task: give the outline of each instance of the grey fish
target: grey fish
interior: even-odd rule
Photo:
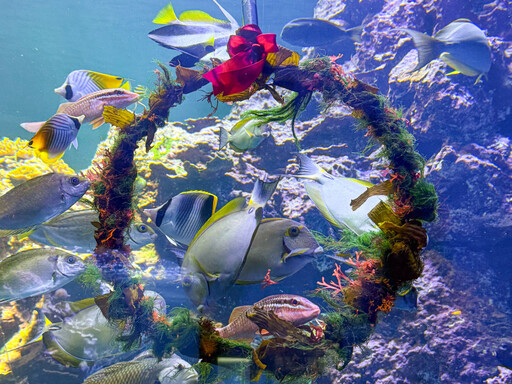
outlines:
[[[246,315],[256,306],[262,308],[266,311],[273,311],[278,318],[292,323],[295,325],[301,325],[316,318],[320,313],[320,308],[316,305],[306,298],[297,295],[283,294],[269,296],[259,301],[253,305],[237,307],[231,313],[228,324],[224,327],[216,329],[221,337],[231,339],[252,339],[258,330],[258,326],[251,321]]]
[[[89,209],[76,211],[68,211],[50,221],[42,224],[33,232],[28,236],[32,239],[44,244],[52,246],[61,247],[74,252],[83,253],[92,253],[96,247],[96,243],[94,235],[96,228],[92,223],[99,221],[97,210]],[[133,249],[138,249],[154,241],[156,237],[154,230],[139,220],[133,220],[127,233],[127,243]]]
[[[72,254],[65,251],[54,249],[31,249],[22,251],[8,257],[0,262],[0,302],[12,301],[46,293],[53,291],[65,285],[74,279],[86,269],[82,259]]]
[[[29,180],[13,188],[0,197],[0,236],[7,236],[17,234],[26,233],[42,223],[50,220],[66,211],[81,198],[90,186],[90,182],[83,178],[76,176],[58,173],[49,173]]]
[[[164,358],[159,362],[157,358],[153,357],[151,353],[143,352],[132,360],[124,362],[120,362],[104,368],[88,377],[82,384],[153,384],[158,382],[160,384],[191,384],[198,382],[199,376],[192,366],[187,362],[175,354],[168,358]]]
[[[459,19],[452,22],[439,31],[432,37],[414,30],[408,29],[401,29],[412,36],[414,44],[418,52],[418,63],[414,70],[420,69],[434,59],[439,58],[458,73],[464,74],[468,76],[478,76],[476,83],[482,75],[488,72],[491,66],[491,58],[489,42],[484,32],[469,20],[465,19]]]
[[[187,191],[171,198],[165,203],[159,207],[152,209],[146,209],[142,212],[148,216],[151,220],[165,235],[173,245],[177,245],[176,242],[189,246],[196,234],[211,216],[215,211],[218,200],[216,196],[207,192],[199,191]]]
[[[245,199],[240,197],[231,201],[213,215],[198,232],[185,254],[182,266],[182,286],[193,303],[200,309],[211,304],[211,300],[215,300],[219,298],[235,283],[246,260],[246,256],[262,217],[263,206],[273,193],[279,180],[268,183],[257,180],[254,187],[251,198],[248,205]]]
[[[228,143],[232,149],[238,152],[243,152],[247,150],[253,149],[260,145],[262,141],[270,135],[270,127],[266,124],[262,125],[259,121],[249,118],[241,120],[235,124],[229,133],[221,126],[219,134],[220,135],[219,150],[226,146]]]
[[[339,42],[350,40],[359,41],[362,30],[362,26],[349,29],[345,29],[341,26],[329,21],[315,18],[298,18],[287,23],[283,28],[281,32],[281,38],[288,43],[298,46],[305,47],[323,47],[335,44]]]
[[[261,283],[270,268],[270,279],[277,281],[281,280],[295,273],[314,260],[318,253],[324,252],[322,248],[313,237],[307,228],[299,223],[292,220],[281,218],[276,218],[272,219],[264,219],[259,226],[251,246],[245,263],[236,283],[240,285],[245,284],[254,284]]]
[[[235,35],[239,26],[235,19],[215,0],[212,1],[217,5],[228,21],[224,21],[216,19],[201,11],[187,11],[176,17],[171,2],[161,10],[153,22],[159,24],[169,24],[148,33],[148,37],[164,47],[176,50],[189,55],[198,59],[202,58],[214,52],[223,53],[222,57],[217,57],[224,60],[229,58],[226,51],[225,47],[231,35]]]

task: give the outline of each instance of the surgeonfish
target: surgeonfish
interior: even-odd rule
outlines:
[[[29,232],[42,223],[50,220],[66,211],[81,198],[90,186],[90,181],[77,176],[58,173],[50,173],[35,177],[20,184],[0,196],[0,237],[21,234]]]
[[[74,102],[62,103],[58,108],[57,113],[64,113],[71,116],[85,116],[83,120],[82,124],[91,123],[94,130],[104,123],[103,112],[105,106],[113,106],[117,108],[125,108],[134,103],[139,99],[140,95],[121,88],[106,89],[91,93],[86,95]],[[30,132],[37,132],[45,122],[31,122],[19,124],[25,129]]]
[[[76,101],[84,96],[104,89],[121,88],[130,91],[130,82],[121,77],[109,75],[87,70],[76,70],[69,73],[64,83],[61,87],[55,89],[55,93],[59,94],[65,98],[70,102]]]
[[[99,222],[98,212],[93,209],[86,209],[77,211],[68,211],[47,222],[44,223],[37,228],[28,236],[32,239],[46,245],[64,248],[71,251],[81,253],[92,253],[96,246],[96,241],[94,236],[96,228],[92,223]],[[139,220],[133,220],[127,232],[127,244],[133,249],[138,249],[154,241],[156,237],[154,230]]]
[[[449,74],[461,73],[468,76],[478,76],[475,84],[479,81],[481,76],[485,74],[490,70],[491,64],[491,55],[489,42],[484,32],[469,20],[465,19],[459,19],[452,22],[439,31],[432,37],[414,30],[408,29],[400,29],[408,33],[413,39],[414,44],[418,52],[418,63],[413,71],[423,67],[434,59],[439,58],[455,71]]]
[[[281,38],[286,42],[295,46],[308,47],[324,47],[348,40],[359,41],[362,30],[362,26],[349,29],[345,29],[341,26],[330,21],[316,18],[298,18],[287,23],[283,28],[281,32]]]
[[[396,296],[393,308],[409,312],[416,312],[418,308],[418,290],[413,286],[412,286],[404,292],[400,293],[400,291]]]
[[[28,146],[33,148],[35,155],[41,159],[44,163],[51,164],[58,160],[63,156],[66,149],[72,144],[77,148],[77,142],[76,138],[82,122],[84,119],[84,115],[77,117],[70,116],[64,113],[57,113],[44,123],[28,143]]]
[[[151,220],[165,235],[173,245],[177,245],[176,242],[187,246],[189,246],[196,234],[207,221],[215,212],[218,200],[216,196],[207,192],[199,191],[187,191],[179,194],[171,198],[161,206],[153,209],[144,209],[143,213],[148,216]]]
[[[235,283],[246,260],[247,254],[257,229],[261,221],[263,208],[267,201],[273,193],[280,179],[270,182],[256,181],[249,204],[243,197],[233,199],[213,215],[198,232],[192,241],[184,257],[182,267],[182,285],[186,293],[196,307],[201,310],[210,305],[223,296],[228,289]]]
[[[282,294],[269,296],[255,303],[254,305],[242,306],[234,308],[229,319],[228,325],[217,330],[222,338],[233,339],[252,339],[258,331],[258,326],[251,321],[246,315],[255,307],[260,307],[267,311],[273,311],[277,317],[298,326],[306,323],[317,318],[320,313],[320,308],[309,300],[301,296],[288,294]]]
[[[0,303],[17,300],[42,294],[54,291],[70,282],[85,270],[85,265],[82,259],[66,251],[55,249],[31,249],[16,253],[4,259],[0,262]]]
[[[275,281],[281,280],[295,273],[314,260],[317,255],[324,251],[322,249],[307,228],[299,223],[289,219],[281,218],[273,218],[271,219],[263,219],[257,231],[248,253],[246,261],[238,278],[236,284],[240,285],[245,284],[254,284],[261,283],[270,268],[270,278]]]
[[[185,11],[177,18],[171,3],[164,7],[152,21],[157,24],[167,24],[167,25],[152,31],[148,35],[148,37],[164,47],[176,50],[196,58],[199,60],[209,54],[215,53],[215,57],[223,61],[229,59],[226,48],[227,43],[231,35],[235,35],[239,26],[235,19],[215,0],[213,0],[227,19],[227,21],[219,20],[202,11],[196,10]]]
[[[304,183],[305,188],[309,196],[326,219],[333,225],[342,229],[349,229],[358,235],[366,232],[378,230],[377,226],[368,218],[368,213],[381,201],[387,201],[386,196],[372,196],[365,201],[357,210],[353,211],[350,205],[351,200],[355,199],[373,185],[368,182],[351,178],[339,177],[335,177],[323,170],[303,153],[299,153],[298,157],[300,165],[298,173],[293,175],[295,177],[309,179],[310,181]]]
[[[270,128],[269,126],[251,118],[248,118],[241,120],[235,124],[229,133],[226,129],[220,126],[220,134],[219,150],[225,147],[229,143],[230,147],[237,152],[244,152],[244,151],[256,148],[262,141],[270,135]]]
[[[119,362],[104,368],[87,377],[83,384],[151,384],[155,383],[164,384],[190,384],[198,382],[199,376],[192,366],[187,362],[174,353],[169,357],[165,357],[160,361],[149,351],[145,351],[140,354],[130,361]]]

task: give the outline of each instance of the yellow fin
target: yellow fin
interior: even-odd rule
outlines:
[[[118,88],[124,89],[128,91],[130,91],[131,87],[130,81],[127,81]]]
[[[216,19],[211,16],[205,12],[198,10],[189,10],[180,14],[179,19],[180,21],[185,22],[203,22],[215,24],[219,24],[220,23],[225,24],[228,22],[222,20]]]
[[[91,71],[87,71],[89,78],[99,87],[103,89],[119,88],[125,79],[121,77],[110,75],[100,73]]]
[[[111,124],[120,128],[125,128],[133,122],[135,115],[131,112],[127,110],[119,109],[113,106],[104,106],[103,116],[104,122]]]
[[[205,47],[209,46],[213,47],[214,45],[214,35],[212,35],[212,37],[204,43]]]
[[[461,74],[461,72],[457,70],[453,71],[449,73],[446,74],[446,76],[457,75],[457,74]]]
[[[93,298],[88,298],[78,301],[69,303],[69,307],[74,313],[78,313],[80,311],[93,305],[96,305],[94,296]]]
[[[215,213],[218,202],[218,197],[215,195],[211,193],[205,191],[197,190],[194,190],[190,191],[186,191],[181,193],[181,194],[185,194],[196,193],[205,194],[213,197],[214,200],[212,206],[212,215]]]
[[[252,119],[253,118],[249,117],[238,121],[231,129],[230,133],[232,134],[234,133],[242,127]]]
[[[368,188],[370,188],[374,186],[371,182],[363,180],[361,180],[353,178],[347,178],[347,180],[351,181],[364,186]]]
[[[101,116],[91,121],[90,124],[92,124],[92,126],[93,130],[98,128],[100,126],[105,123],[103,116]]]
[[[178,19],[175,13],[171,2],[169,2],[165,7],[161,9],[155,18],[153,19],[153,23],[158,24],[167,24],[178,21]]]
[[[230,323],[232,322],[239,317],[245,314],[245,312],[246,312],[252,308],[251,304],[246,306],[240,306],[233,309],[231,315],[230,315],[228,323]]]

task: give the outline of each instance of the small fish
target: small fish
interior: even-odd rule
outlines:
[[[219,150],[225,147],[228,143],[232,149],[238,152],[244,152],[244,151],[256,148],[262,141],[270,135],[270,127],[266,124],[262,124],[258,121],[251,118],[248,118],[241,120],[234,125],[230,133],[222,127],[220,127],[220,137]]]
[[[125,78],[100,73],[87,70],[76,70],[69,73],[64,83],[61,87],[55,89],[55,93],[59,94],[71,102],[77,101],[79,99],[84,96],[104,89],[121,88],[128,90],[130,90],[130,83]]]
[[[298,173],[292,176],[311,180],[313,181],[304,183],[305,188],[309,196],[326,219],[335,226],[343,229],[348,228],[358,235],[366,232],[378,230],[377,226],[369,219],[368,214],[380,201],[387,201],[386,196],[370,196],[357,210],[353,211],[350,205],[351,201],[359,196],[369,188],[373,186],[371,183],[351,178],[339,177],[334,177],[322,169],[304,154],[300,153],[298,157],[300,164]]]
[[[208,305],[210,299],[215,300],[223,296],[226,291],[235,283],[246,260],[246,257],[255,233],[261,221],[263,208],[267,201],[273,193],[279,181],[269,182],[263,182],[257,179],[249,203],[241,196],[231,201],[213,215],[198,232],[192,241],[184,257],[182,267],[182,285],[186,293],[199,310]]]
[[[96,241],[94,236],[96,228],[92,223],[99,221],[97,210],[89,209],[75,211],[68,211],[48,222],[44,223],[29,235],[31,239],[50,246],[61,247],[73,252],[84,253],[92,253],[96,246]],[[133,220],[127,233],[127,243],[133,249],[138,249],[154,241],[156,237],[154,230],[139,220]]]
[[[105,106],[112,106],[118,108],[124,108],[134,103],[139,99],[140,95],[121,88],[114,89],[105,89],[86,95],[74,102],[63,103],[58,108],[57,113],[64,113],[71,116],[78,116],[85,115],[82,124],[91,123],[94,130],[104,123],[103,111]],[[37,132],[45,122],[31,122],[19,124],[25,129],[30,132]]]
[[[231,313],[228,324],[224,327],[216,329],[222,338],[233,339],[252,339],[258,331],[258,326],[251,321],[246,315],[255,307],[260,307],[267,311],[273,311],[277,317],[298,326],[306,323],[316,318],[320,313],[320,308],[309,300],[301,296],[285,294],[280,294],[266,297],[253,305],[237,307]]]
[[[145,351],[130,361],[120,362],[104,368],[90,375],[82,384],[151,384],[155,383],[164,384],[190,384],[198,382],[199,376],[192,366],[187,362],[175,354],[168,358],[164,358],[160,361],[152,355],[150,351]]]
[[[152,31],[148,35],[148,37],[164,47],[176,50],[198,59],[200,59],[211,53],[216,51],[220,52],[219,47],[223,52],[223,58],[217,57],[224,60],[229,59],[225,47],[231,35],[235,35],[239,26],[235,19],[215,0],[212,1],[217,5],[228,21],[219,20],[202,11],[194,10],[185,11],[177,18],[171,3],[164,7],[152,21],[157,24],[167,24],[167,25]]]
[[[59,173],[48,173],[23,182],[10,190],[0,197],[0,237],[26,233],[29,232],[42,223],[50,220],[66,211],[81,198],[90,186],[90,181],[76,176]]]
[[[479,81],[482,75],[486,74],[490,69],[491,65],[491,59],[490,46],[487,38],[484,32],[469,20],[465,19],[459,19],[452,22],[439,31],[432,37],[414,30],[408,29],[400,29],[411,35],[415,46],[418,52],[418,63],[416,67],[413,71],[423,67],[434,59],[439,58],[449,66],[455,70],[448,75],[460,73],[469,76],[478,76],[475,84]]]
[[[72,144],[77,148],[77,142],[76,138],[82,122],[84,119],[84,115],[77,117],[69,116],[64,113],[57,113],[44,123],[29,142],[28,146],[34,149],[34,154],[44,162],[48,164],[54,163],[62,157],[66,149]]]
[[[74,279],[85,270],[85,266],[81,258],[65,251],[54,249],[31,249],[22,251],[8,257],[0,262],[0,303],[17,300],[46,293],[53,291],[65,285]]]
[[[324,252],[322,248],[313,237],[307,228],[299,223],[288,219],[280,218],[264,219],[259,226],[251,246],[245,263],[236,283],[240,285],[261,283],[267,271],[270,269],[269,279],[279,281],[295,273],[314,260],[318,253]]]
[[[394,308],[405,311],[410,312],[416,312],[418,308],[418,290],[412,285],[411,288],[401,294],[397,294],[394,305]]]
[[[362,27],[357,27],[349,29],[345,29],[341,26],[329,21],[315,18],[298,18],[287,23],[283,28],[281,32],[281,38],[288,43],[296,46],[307,47],[324,47],[348,40],[360,41],[360,36],[362,31]]]
[[[177,245],[176,242],[189,246],[196,234],[206,222],[215,212],[218,200],[216,196],[207,192],[197,191],[187,191],[171,198],[165,203],[159,207],[152,209],[144,209],[143,213],[148,216],[151,220],[165,235],[173,245]]]

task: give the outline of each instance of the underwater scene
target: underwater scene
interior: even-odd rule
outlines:
[[[0,125],[0,384],[357,383],[512,383],[512,4],[507,0],[270,0],[22,1],[2,6]]]

